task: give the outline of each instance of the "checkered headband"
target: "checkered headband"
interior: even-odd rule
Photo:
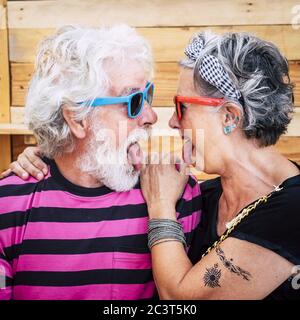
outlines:
[[[232,98],[239,100],[242,96],[239,90],[235,86],[230,78],[228,74],[215,56],[208,54],[204,55],[199,66],[199,72],[202,78],[209,83],[219,90],[224,96]],[[185,50],[185,53],[188,58],[193,61],[197,61],[200,54],[204,47],[204,41],[198,37],[189,44]]]

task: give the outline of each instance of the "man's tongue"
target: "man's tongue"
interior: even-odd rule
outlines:
[[[131,145],[128,150],[128,159],[129,163],[133,165],[135,170],[137,171],[141,169],[142,163],[142,156],[143,156],[142,152],[138,143],[135,143]]]

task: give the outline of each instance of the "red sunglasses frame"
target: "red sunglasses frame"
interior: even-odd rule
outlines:
[[[174,102],[177,116],[180,121],[182,118],[182,114],[181,110],[180,103],[185,103],[200,104],[198,105],[217,107],[221,106],[225,101],[225,99],[221,98],[216,98],[204,97],[200,96],[196,97],[185,96],[175,95],[174,98]]]

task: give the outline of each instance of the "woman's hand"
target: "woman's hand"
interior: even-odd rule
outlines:
[[[177,200],[181,197],[187,183],[189,175],[186,173],[187,165],[183,164],[179,165],[180,170],[177,170],[174,164],[151,164],[143,166],[141,173],[141,184],[142,192],[147,203],[149,216],[151,218],[159,218],[176,219],[176,213],[175,208]]]
[[[7,170],[2,173],[0,177],[3,178],[7,176],[12,172],[24,180],[28,179],[30,175],[34,177],[39,180],[43,179],[46,174],[47,176],[48,170],[47,165],[41,160],[38,147],[28,147],[18,156],[17,161],[12,162]]]

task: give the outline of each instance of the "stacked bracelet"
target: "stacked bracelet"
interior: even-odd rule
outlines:
[[[182,226],[179,222],[169,219],[151,219],[148,223],[148,246],[150,250],[154,245],[162,242],[171,241],[177,241],[182,243],[186,248],[186,241]]]

